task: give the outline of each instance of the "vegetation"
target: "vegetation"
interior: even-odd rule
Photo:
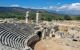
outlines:
[[[0,7],[0,18],[14,18],[21,19],[25,19],[25,13],[28,9],[30,12],[29,19],[35,20],[36,15],[36,11],[38,11],[35,9],[29,9],[19,8],[15,7],[11,8],[7,7],[9,8]],[[40,15],[39,19],[44,20],[50,21],[53,20],[80,20],[80,16],[76,16],[62,15],[54,13],[51,13],[47,11],[43,10],[38,10],[39,11],[41,12]]]

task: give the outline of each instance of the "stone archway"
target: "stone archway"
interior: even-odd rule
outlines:
[[[37,34],[41,40],[42,34],[42,32],[40,31],[38,31]]]

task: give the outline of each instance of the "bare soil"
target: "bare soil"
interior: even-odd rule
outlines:
[[[35,45],[34,50],[80,50],[80,48],[77,47],[74,47],[73,45],[71,46],[71,44],[72,42],[70,42],[70,45],[69,42],[66,41],[61,39],[46,39],[46,40],[42,40],[38,42],[38,43]],[[80,43],[79,44],[80,44]],[[75,44],[74,44],[75,45]],[[80,47],[80,46],[79,47]]]

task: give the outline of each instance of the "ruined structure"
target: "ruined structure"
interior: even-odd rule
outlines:
[[[31,24],[28,24],[28,16],[29,16],[29,11],[26,12],[26,17],[25,18],[26,18],[26,23],[8,23],[7,22],[6,23],[4,22],[4,23],[0,23],[0,45],[1,47],[0,47],[0,50],[33,50],[34,48],[35,43],[40,40],[40,34],[37,32],[35,33],[35,30],[34,30],[34,24],[32,28]],[[37,14],[37,17],[38,17],[38,14]],[[38,21],[35,21],[38,22]],[[38,20],[38,19],[37,19]]]
[[[73,41],[80,41],[80,23],[74,22],[70,21],[72,22],[68,21],[70,22],[66,21],[62,22],[63,21],[51,21],[53,22],[44,21],[39,23],[39,12],[36,13],[36,24],[29,24],[28,20],[30,19],[28,19],[29,15],[29,11],[26,12],[26,16],[25,19],[26,17],[26,22],[24,23],[12,23],[14,22],[10,23],[0,23],[0,50],[34,50],[34,46],[36,43],[37,42],[40,40],[48,39],[55,38],[70,39]]]

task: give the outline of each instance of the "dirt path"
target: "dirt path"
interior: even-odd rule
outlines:
[[[64,42],[57,40],[51,40],[47,39],[49,40],[42,40],[38,42],[35,46],[34,50],[78,50],[76,48],[64,45],[65,44],[61,44]]]
[[[46,48],[43,42],[41,41],[39,41],[35,46],[34,50],[46,50]]]

